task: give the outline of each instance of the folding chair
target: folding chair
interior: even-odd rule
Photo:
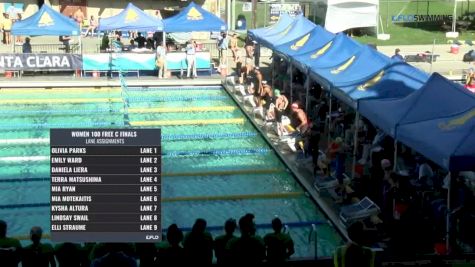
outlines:
[[[365,219],[374,215],[376,215],[380,212],[380,208],[371,200],[367,196],[357,203],[342,207],[340,211],[340,219],[345,225],[349,225],[353,222]]]

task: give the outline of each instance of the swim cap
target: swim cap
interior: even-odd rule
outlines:
[[[293,103],[291,106],[292,109],[296,108],[295,109],[299,108],[299,105],[297,103]]]
[[[274,91],[274,95],[277,97],[281,95],[281,94],[279,89],[275,89]]]

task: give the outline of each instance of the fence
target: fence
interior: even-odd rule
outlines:
[[[31,44],[32,49],[32,53],[54,53],[56,54],[61,53],[65,53],[80,54],[81,52],[80,48],[79,43],[74,43],[70,44],[68,52],[64,44],[51,44],[45,43],[47,44]],[[22,45],[20,44],[15,44],[14,47],[14,53],[22,53]]]

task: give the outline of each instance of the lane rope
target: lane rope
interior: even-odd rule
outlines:
[[[230,119],[224,119],[192,120],[172,120],[150,121],[133,121],[129,122],[131,126],[165,126],[180,125],[178,126],[185,125],[197,125],[220,124],[244,124],[245,121],[244,118],[232,118]]]
[[[302,196],[306,196],[304,192],[286,192],[284,193],[272,193],[250,194],[233,195],[211,196],[187,196],[183,197],[163,198],[161,200],[162,203],[186,201],[216,201],[223,200],[221,201],[238,200],[266,199],[287,198],[293,198]],[[0,210],[3,209],[32,208],[35,207],[49,207],[51,203],[23,203],[21,204],[8,204],[0,205]]]
[[[130,108],[128,109],[129,113],[168,113],[189,112],[203,112],[224,111],[232,111],[236,109],[236,107],[232,106],[208,106],[204,107],[173,107],[151,108]]]
[[[242,132],[238,133],[228,133],[206,134],[168,134],[162,135],[162,140],[169,141],[189,140],[212,139],[229,138],[233,138],[252,137],[257,136],[257,132]],[[12,145],[21,145],[42,144],[49,145],[49,138],[25,138],[21,139],[0,139],[0,146]]]
[[[118,102],[116,103],[122,102],[122,98],[82,98],[66,99],[62,98],[64,99],[0,99],[0,104],[37,104],[60,103],[101,103]]]

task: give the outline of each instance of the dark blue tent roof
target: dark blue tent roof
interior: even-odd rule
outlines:
[[[292,23],[283,30],[279,32],[272,35],[261,36],[259,42],[263,45],[270,48],[275,48],[273,47],[303,36],[311,31],[316,25],[302,15],[299,15]]]
[[[268,36],[278,33],[282,31],[291,24],[294,20],[288,13],[281,13],[279,19],[275,24],[268,27],[253,29],[252,30],[248,30],[248,34],[255,40],[259,42],[261,37]]]
[[[303,36],[301,36],[290,41],[274,47],[277,52],[288,57],[294,56],[300,54],[304,54],[312,51],[323,46],[333,39],[335,35],[322,28],[321,26],[317,25],[313,30]]]
[[[370,98],[375,99],[389,99],[393,100],[398,98],[402,98],[412,93],[422,87],[427,81],[430,75],[404,62],[396,60],[392,60],[390,65],[365,81],[347,86],[343,86],[334,91],[341,100],[359,110],[362,115],[368,118],[372,116],[387,115],[382,111],[384,106],[381,106],[380,109],[367,111],[366,109],[363,113],[359,104],[361,100]],[[383,131],[389,128],[382,127]]]
[[[63,35],[74,36],[79,35],[80,33],[79,25],[73,20],[65,16],[54,10],[48,5],[44,4],[36,13],[29,17],[23,20],[14,23],[12,27],[12,35],[50,35],[59,36]]]
[[[155,31],[159,31],[163,30],[163,25],[162,21],[154,17],[147,14],[139,8],[131,3],[129,3],[125,9],[118,14],[114,16],[106,18],[100,18],[99,23],[98,30],[103,31],[116,30],[120,30]]]
[[[347,61],[341,65],[333,68],[321,69],[312,68],[312,71],[316,71],[320,76],[324,78],[336,88],[357,84],[364,82],[375,76],[376,74],[389,65],[391,61],[389,57],[380,53],[369,46],[364,46],[361,51],[353,56]]]
[[[475,97],[471,92],[435,73],[431,76],[426,85],[416,92],[402,99],[390,101],[374,100],[361,100],[360,105],[360,111],[380,109],[379,117],[367,117],[376,125],[383,124],[387,129],[389,124],[391,129],[396,129],[391,131],[397,140],[409,146],[446,169],[453,171],[475,170]]]
[[[205,31],[226,31],[227,27],[226,23],[219,18],[213,14],[205,10],[200,6],[192,2],[188,6],[181,11],[181,12],[174,16],[163,20],[164,28],[164,32],[182,32]]]
[[[361,49],[362,45],[342,33],[338,33],[333,39],[322,47],[318,47],[307,53],[303,54],[299,54],[292,56],[293,61],[298,65],[310,68],[314,67],[317,68],[333,67],[341,64],[350,58],[355,54]]]

